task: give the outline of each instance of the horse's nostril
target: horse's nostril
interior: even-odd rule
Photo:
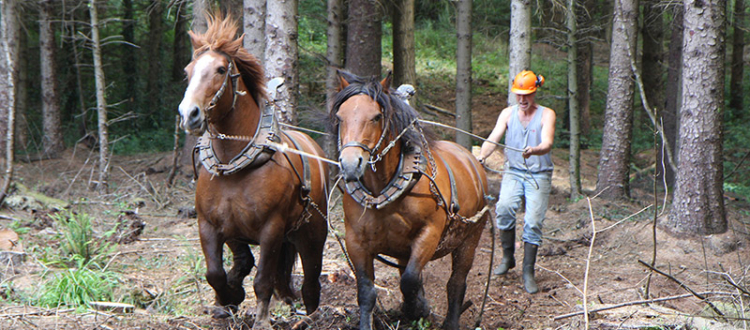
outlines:
[[[200,114],[200,111],[198,107],[194,107],[196,108],[193,108],[189,115],[189,117],[195,119],[193,118],[198,118]]]

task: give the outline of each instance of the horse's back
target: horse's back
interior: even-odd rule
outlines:
[[[464,216],[472,216],[485,205],[484,196],[487,193],[488,185],[485,172],[482,166],[470,152],[465,148],[454,142],[445,140],[435,141],[431,149],[441,158],[450,169],[454,177],[457,193],[461,208],[459,213]]]

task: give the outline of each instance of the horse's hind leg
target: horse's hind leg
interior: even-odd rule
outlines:
[[[325,244],[326,231],[325,226],[325,222],[318,222],[318,228],[312,228],[306,233],[309,238],[301,241],[306,246],[300,249],[300,257],[303,265],[304,275],[304,280],[302,288],[302,294],[307,314],[310,315],[318,308],[320,300],[320,292],[321,288],[319,280],[322,267],[322,257]]]
[[[227,275],[223,267],[223,246],[224,242],[218,238],[218,235],[213,227],[205,222],[199,220],[200,228],[200,240],[207,267],[206,278],[208,282],[212,287],[216,294],[215,305],[222,307],[213,310],[211,315],[215,318],[220,318],[227,317],[237,310],[237,306],[245,299],[245,293],[240,284],[237,288],[234,283],[227,282]]]
[[[248,245],[243,243],[235,242],[228,242],[226,243],[232,252],[233,256],[233,265],[228,274],[228,284],[230,288],[234,288],[238,290],[242,290],[244,296],[243,280],[251,271],[254,266],[255,261]]]
[[[481,232],[475,231],[462,245],[452,252],[452,273],[447,285],[448,310],[442,329],[453,330],[459,329],[459,322],[462,311],[466,289],[466,278],[472,266],[475,255],[475,249],[478,244]]]
[[[288,304],[292,304],[295,299],[297,298],[292,287],[292,273],[296,258],[297,250],[294,245],[288,242],[282,243],[282,245],[279,257],[277,276],[275,283],[275,291],[278,298]]]

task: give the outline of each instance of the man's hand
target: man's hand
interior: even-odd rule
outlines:
[[[523,157],[527,159],[532,155],[533,151],[533,147],[526,147],[523,152],[522,155]]]

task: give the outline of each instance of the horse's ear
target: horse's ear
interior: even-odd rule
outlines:
[[[188,31],[188,32],[193,49],[196,50],[200,48],[203,44],[203,40],[195,33],[192,31]]]
[[[350,83],[349,82],[345,77],[345,76],[341,70],[337,70],[337,74],[339,79],[339,86],[337,92],[340,91],[349,86]]]
[[[381,85],[385,93],[389,93],[390,85],[391,87],[392,77],[392,71],[389,70],[386,77],[380,82]]]

